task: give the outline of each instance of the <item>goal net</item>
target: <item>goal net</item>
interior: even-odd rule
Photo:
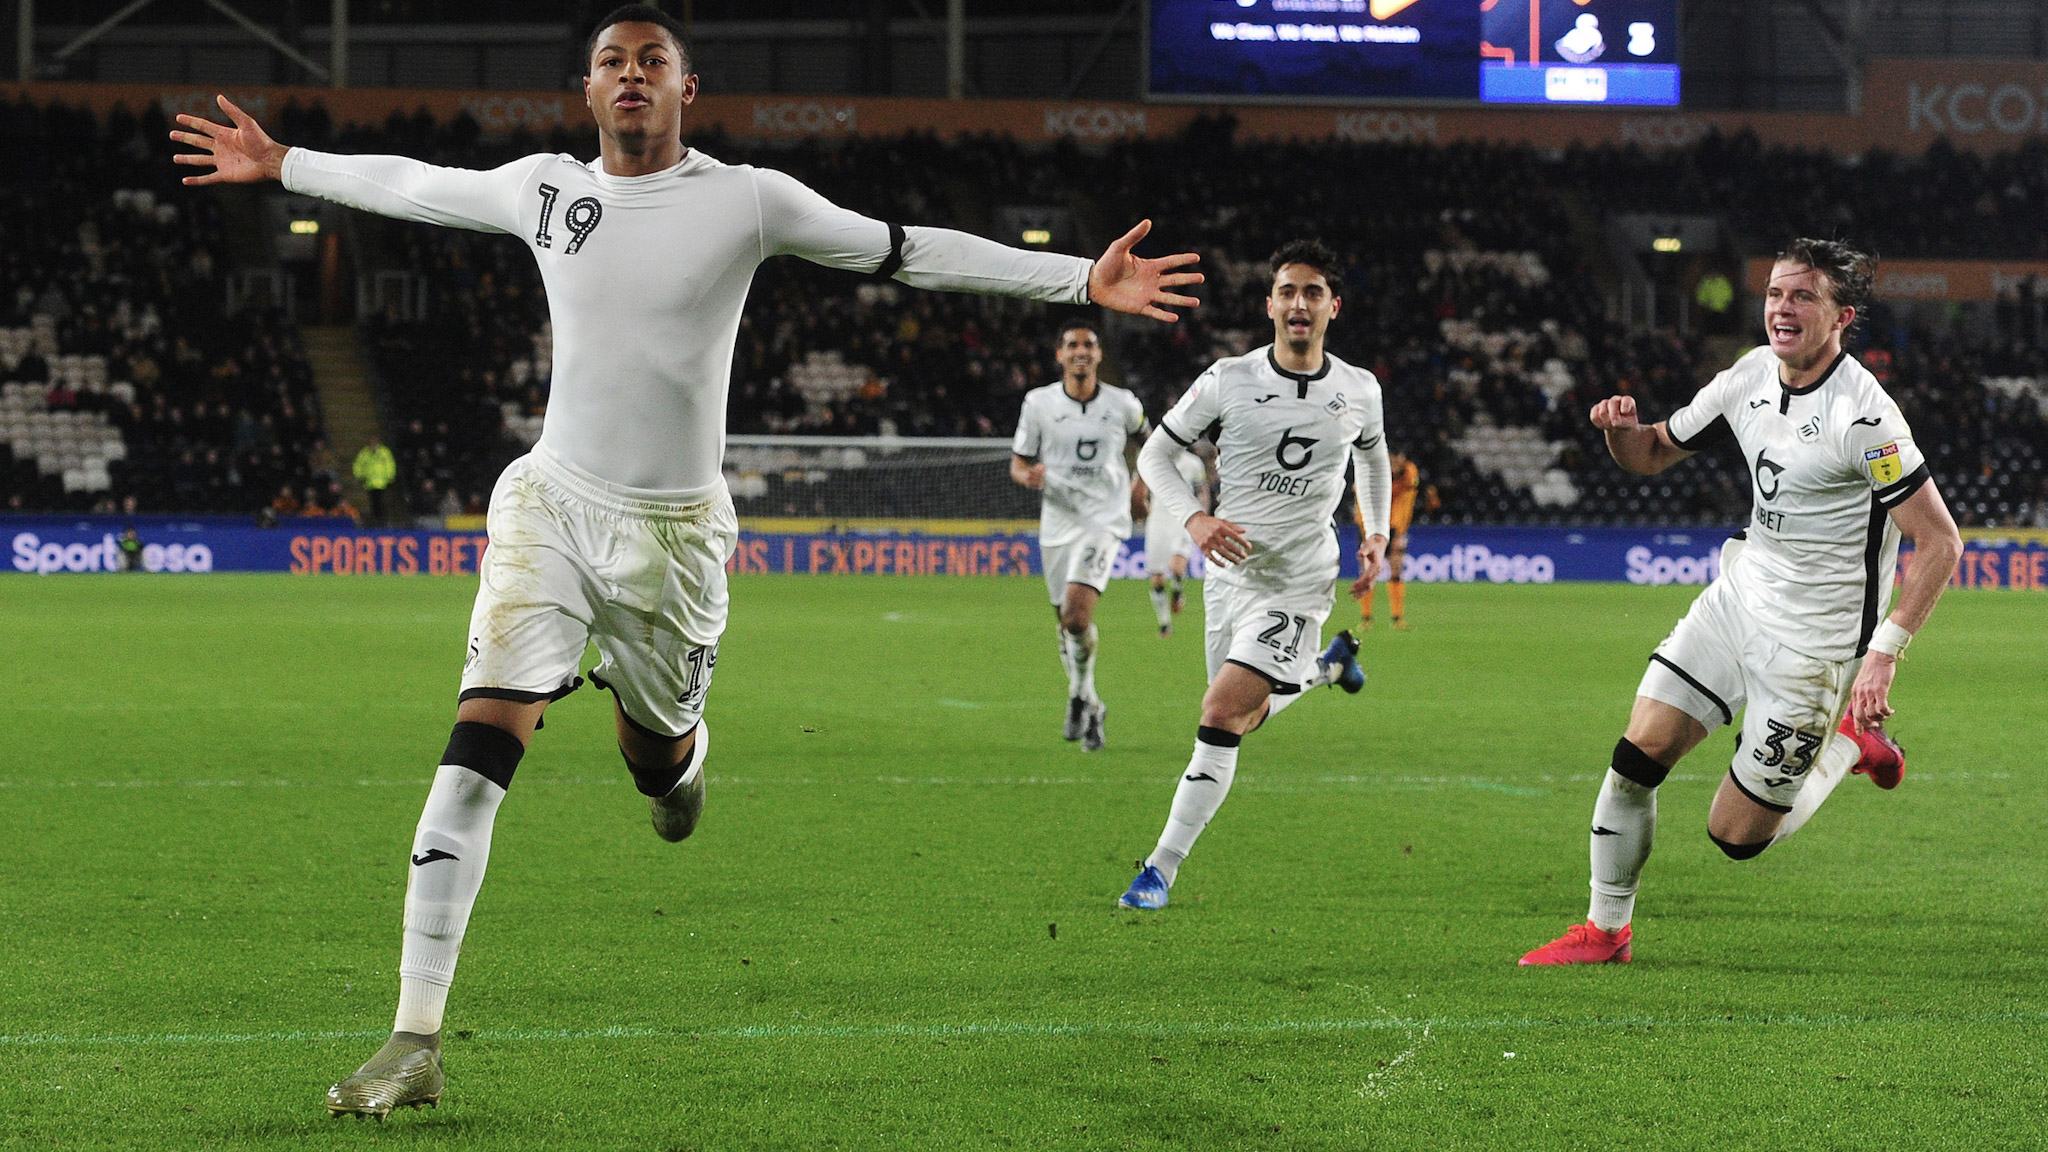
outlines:
[[[735,435],[728,437],[724,471],[739,517],[757,522],[777,520],[825,521],[842,529],[857,531],[1036,531],[1040,497],[1009,478],[1010,445],[1006,438],[892,438]]]

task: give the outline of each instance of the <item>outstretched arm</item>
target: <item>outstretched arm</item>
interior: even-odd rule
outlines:
[[[1664,421],[1646,427],[1638,422],[1636,401],[1632,396],[1616,395],[1603,400],[1592,408],[1590,418],[1594,426],[1603,431],[1611,454],[1618,464],[1627,471],[1644,475],[1658,473],[1693,454],[1675,445]]]
[[[917,288],[1003,295],[1070,304],[1097,303],[1109,308],[1171,321],[1176,318],[1164,306],[1195,306],[1198,300],[1168,290],[1202,282],[1200,273],[1173,271],[1198,261],[1194,253],[1149,260],[1133,256],[1130,250],[1151,226],[1144,222],[1114,243],[1100,260],[1015,248],[950,228],[891,226],[834,204],[787,174],[761,168],[754,173],[761,214],[762,257],[791,254],[830,267],[884,276]]]
[[[341,156],[288,147],[274,141],[254,119],[222,95],[216,99],[232,123],[224,125],[186,114],[177,118],[190,131],[173,131],[172,140],[202,150],[173,156],[176,163],[213,169],[184,179],[190,185],[279,180],[292,190],[394,218],[493,232],[519,232],[519,191],[537,158],[527,158],[488,172],[441,167],[398,156]]]

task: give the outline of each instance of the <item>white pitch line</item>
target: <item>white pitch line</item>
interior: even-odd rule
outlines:
[[[503,1042],[572,1042],[625,1039],[739,1039],[744,1040],[992,1037],[1305,1035],[1395,1031],[1411,1034],[1419,1027],[1431,1032],[1610,1031],[1643,1028],[1820,1028],[1900,1025],[2037,1024],[2048,1022],[2048,1012],[1961,1015],[1762,1015],[1683,1017],[1630,1016],[1569,1019],[1524,1017],[1487,1019],[1405,1018],[1389,1015],[1371,1019],[1291,1020],[1245,1023],[1187,1021],[1077,1024],[1016,1022],[874,1025],[749,1025],[687,1029],[622,1025],[598,1029],[477,1029],[467,1039]],[[0,1047],[183,1046],[382,1039],[388,1033],[372,1031],[284,1031],[256,1033],[172,1033],[77,1036],[54,1033],[0,1034]]]
[[[1517,796],[1551,795],[1545,786],[1590,784],[1604,777],[1590,774],[1509,778],[1472,775],[1328,775],[1305,778],[1239,773],[1235,788],[1271,792],[1314,792],[1366,788],[1430,791],[1461,787]],[[708,779],[728,787],[789,786],[824,786],[847,789],[865,784],[935,787],[1076,787],[1080,786],[1155,787],[1160,781],[1149,776],[1114,778],[1079,776],[1015,776],[995,777],[885,776],[844,778],[713,776]],[[219,789],[428,788],[433,779],[424,776],[416,778],[296,780],[292,779],[96,780],[66,779],[0,779],[0,789],[147,789],[166,788]],[[519,778],[522,787],[596,786],[609,788],[627,782],[624,773],[594,776],[548,776],[537,773]],[[1916,773],[1912,779],[1919,784],[2013,779],[2010,772],[1961,772],[1944,774]],[[1680,783],[1718,780],[1720,774],[1673,773],[1667,780]]]

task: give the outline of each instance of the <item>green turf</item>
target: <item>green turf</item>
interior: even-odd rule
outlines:
[[[1090,756],[1058,739],[1063,684],[1038,580],[762,577],[739,580],[709,715],[717,731],[705,825],[682,846],[657,841],[612,748],[606,699],[586,690],[555,706],[505,805],[451,1006],[444,1106],[375,1125],[327,1119],[320,1094],[374,1049],[391,1018],[406,849],[448,725],[472,583],[453,578],[0,578],[0,1138],[6,1147],[895,1148],[1923,1148],[2029,1146],[2048,1128],[2040,751],[2048,746],[2048,602],[2023,592],[1951,592],[1903,669],[1895,699],[1912,772],[1896,794],[1850,780],[1801,836],[1747,865],[1725,861],[1703,835],[1706,804],[1730,749],[1721,733],[1662,789],[1663,836],[1647,872],[1632,966],[1522,971],[1512,961],[1584,914],[1587,814],[1644,658],[1688,602],[1687,588],[1413,586],[1410,632],[1370,634],[1366,694],[1316,693],[1246,743],[1236,788],[1158,915],[1111,908],[1158,831],[1192,736],[1201,681],[1199,605],[1162,641],[1139,585],[1119,582],[1104,599],[1101,685],[1110,705],[1108,751]]]

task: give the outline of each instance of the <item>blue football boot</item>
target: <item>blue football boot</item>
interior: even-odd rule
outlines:
[[[1360,644],[1347,629],[1335,634],[1319,661],[1326,667],[1333,667],[1340,669],[1333,683],[1348,693],[1355,694],[1361,690],[1366,681],[1366,676],[1357,660]]]
[[[1119,898],[1118,903],[1121,907],[1145,910],[1163,909],[1169,901],[1168,885],[1162,873],[1154,866],[1144,865],[1124,895]]]

